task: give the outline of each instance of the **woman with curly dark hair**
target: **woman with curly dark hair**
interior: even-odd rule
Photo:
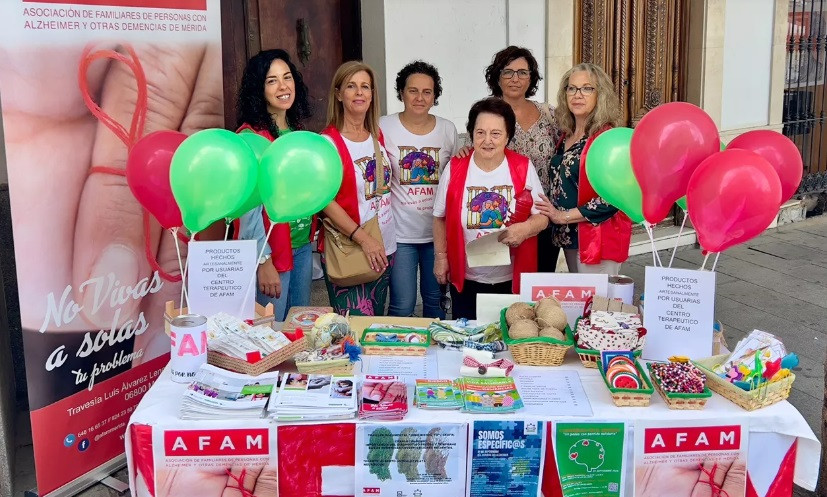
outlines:
[[[238,101],[238,133],[254,132],[272,141],[289,132],[304,129],[304,122],[311,115],[308,99],[308,90],[301,75],[284,50],[274,49],[261,52],[249,60],[241,82]],[[310,302],[310,288],[312,280],[312,252],[310,243],[314,233],[314,218],[305,218],[287,223],[277,224],[274,228],[257,271],[258,286],[257,301],[263,305],[273,302],[276,320],[283,321],[289,308],[293,306],[307,306]],[[257,239],[261,250],[270,220],[261,206],[244,215],[240,220],[240,239]]]
[[[397,98],[405,104],[402,112],[381,117],[379,123],[385,137],[385,142],[393,172],[391,179],[392,210],[397,227],[397,250],[390,276],[390,293],[389,316],[412,316],[417,298],[417,279],[422,299],[424,316],[445,319],[445,313],[440,307],[441,292],[433,272],[434,261],[433,228],[433,205],[441,172],[456,150],[457,130],[452,122],[429,113],[442,93],[441,79],[435,66],[422,61],[414,61],[403,67],[396,76]]]

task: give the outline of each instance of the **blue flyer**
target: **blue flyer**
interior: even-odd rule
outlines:
[[[471,497],[536,497],[540,495],[540,489],[545,440],[544,435],[545,423],[536,421],[474,421],[472,428],[472,442],[469,446],[470,482],[467,495]]]

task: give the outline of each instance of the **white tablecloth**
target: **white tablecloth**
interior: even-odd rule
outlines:
[[[651,419],[724,421],[728,423],[748,423],[751,440],[748,465],[751,479],[759,491],[771,482],[776,473],[766,469],[777,468],[784,454],[773,451],[770,442],[798,439],[795,479],[795,484],[813,491],[817,482],[820,454],[820,445],[814,433],[797,409],[785,401],[751,412],[746,411],[717,394],[713,394],[703,410],[670,410],[655,391],[649,407],[616,407],[598,371],[583,367],[573,352],[569,351],[566,362],[558,368],[516,366],[513,375],[527,369],[534,371],[565,369],[577,371],[591,403],[594,418],[574,417],[554,417],[556,421],[581,421],[589,419],[608,421],[624,420],[628,422],[627,443],[627,495],[632,495],[633,473],[633,432],[635,420]],[[130,418],[130,425],[135,423],[151,425],[155,428],[196,428],[203,429],[272,426],[268,419],[205,421],[182,421],[178,417],[182,394],[187,385],[172,382],[167,368],[142,400]],[[435,411],[419,409],[411,406],[405,421],[410,423],[457,422],[467,422],[486,417],[453,411]],[[440,377],[450,379],[459,377],[461,353],[432,347],[428,353],[437,353]],[[133,491],[140,497],[141,483],[136,487],[134,479],[135,474],[130,443],[127,435],[127,455]],[[501,415],[494,418],[543,419],[522,414],[518,413]],[[760,434],[774,434],[778,436],[759,438]],[[280,371],[292,370],[282,365]],[[360,371],[358,362],[355,371]],[[409,400],[414,399],[410,391]]]

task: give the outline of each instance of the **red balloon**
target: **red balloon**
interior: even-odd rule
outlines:
[[[773,167],[763,158],[754,152],[738,149],[728,149],[711,156],[702,162],[691,177],[687,191],[688,210],[702,248],[710,252],[719,252],[757,236],[769,226],[777,215],[781,199],[781,182]]]
[[[184,133],[173,131],[156,131],[145,136],[135,143],[128,156],[126,167],[126,177],[128,186],[139,203],[153,215],[165,229],[183,226],[181,212],[173,196],[170,184],[170,166],[174,152],[187,137]]]
[[[630,155],[634,173],[641,187],[643,216],[650,223],[654,224],[663,220],[676,201],[685,195],[690,177],[703,160],[720,150],[720,140],[715,122],[701,109],[686,102],[674,102],[661,105],[645,114],[634,130],[630,146]]]
[[[803,162],[801,154],[793,141],[778,132],[770,130],[754,130],[740,135],[730,142],[726,149],[740,149],[749,150],[758,154],[770,163],[776,171],[781,182],[782,188],[781,203],[789,200],[796,191],[800,185],[803,174]]]

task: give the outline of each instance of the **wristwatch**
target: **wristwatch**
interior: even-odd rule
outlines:
[[[271,256],[271,254],[265,254],[267,255],[262,255],[258,260],[258,265],[261,265],[265,263]]]

